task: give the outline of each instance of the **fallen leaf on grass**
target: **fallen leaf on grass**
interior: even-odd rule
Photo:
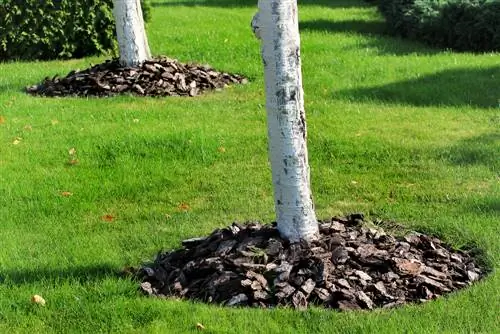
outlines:
[[[31,298],[31,302],[33,303],[41,306],[45,306],[46,302],[44,298],[43,298],[39,295],[33,295]]]
[[[190,210],[190,206],[186,203],[183,202],[178,205],[178,209],[185,212]]]
[[[205,326],[203,324],[199,323],[197,323],[196,326],[197,329],[200,330],[205,330]]]
[[[75,165],[79,163],[79,160],[77,158],[77,152],[75,148],[71,148],[68,150],[69,158],[68,165]]]
[[[22,139],[23,138],[17,137],[16,137],[12,143],[14,145],[19,145],[17,144],[21,143]]]
[[[113,222],[115,218],[115,217],[109,214],[105,214],[107,215],[104,215],[100,218],[104,221],[109,222]]]
[[[62,193],[61,191],[61,195],[64,197],[69,197],[73,195],[73,193],[67,191],[63,191]]]
[[[0,124],[4,124],[6,121],[5,117],[4,116],[0,116]]]
[[[222,146],[218,148],[218,151],[221,153],[225,153],[226,149]]]

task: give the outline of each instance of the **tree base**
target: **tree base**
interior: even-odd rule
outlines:
[[[52,78],[45,78],[42,84],[26,87],[26,91],[31,94],[53,97],[74,96],[89,97],[87,96],[104,97],[121,94],[132,94],[142,96],[196,96],[207,90],[221,89],[232,84],[244,84],[249,81],[243,76],[216,71],[207,65],[185,64],[181,63],[176,60],[165,57],[161,57],[144,62],[140,67],[123,67],[116,58],[82,71],[72,71],[66,76],[62,78],[56,76]]]
[[[413,302],[425,302],[455,290],[466,287],[485,276],[486,270],[478,266],[469,252],[453,250],[436,238],[415,232],[400,237],[387,234],[378,226],[363,220],[363,215],[355,214],[344,218],[333,218],[327,221],[320,221],[320,238],[308,245],[304,242],[291,244],[281,239],[275,225],[263,225],[258,223],[234,224],[227,228],[215,230],[210,236],[182,241],[183,248],[158,255],[154,262],[142,267],[138,272],[141,282],[141,289],[145,294],[165,298],[184,298],[232,306],[245,306],[264,307],[287,306],[305,310],[310,304],[343,310],[387,308]]]

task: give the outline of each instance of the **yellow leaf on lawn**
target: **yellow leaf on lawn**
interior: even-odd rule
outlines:
[[[197,323],[196,326],[197,329],[200,330],[205,330],[205,326],[203,324],[199,323]]]
[[[43,298],[39,295],[33,295],[31,298],[31,302],[35,304],[42,305],[40,306],[45,306],[46,302],[44,298]]]
[[[21,142],[22,138],[18,137],[16,137],[12,143],[14,144],[12,145],[17,145]]]
[[[73,156],[74,155],[76,154],[76,149],[74,148],[70,148],[68,151],[69,155]]]

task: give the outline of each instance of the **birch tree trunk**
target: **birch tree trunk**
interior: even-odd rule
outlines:
[[[252,25],[255,35],[262,39],[262,55],[265,73],[267,121],[268,125],[269,153],[271,163],[275,205],[276,211],[278,228],[282,237],[294,243],[300,240],[313,241],[318,235],[318,223],[315,214],[310,185],[310,176],[306,140],[306,126],[301,71],[300,48],[300,41],[298,25],[298,9],[296,0],[259,0],[259,12],[252,21]]]
[[[151,58],[143,17],[140,0],[113,0],[114,6],[113,10],[116,27],[117,38],[119,46],[120,62],[123,66],[137,66],[141,64],[146,60]]]

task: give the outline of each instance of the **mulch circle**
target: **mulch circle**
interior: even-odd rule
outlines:
[[[379,226],[365,221],[362,214],[354,214],[343,218],[335,217],[326,221],[320,221],[320,238],[310,244],[302,243],[289,243],[281,239],[275,225],[265,225],[254,222],[244,224],[234,223],[229,227],[216,230],[207,237],[189,239],[182,242],[183,248],[159,254],[153,262],[142,267],[138,272],[141,282],[140,288],[145,294],[165,298],[183,298],[231,306],[249,306],[266,308],[280,306],[289,306],[301,310],[313,305],[343,310],[389,308],[412,302],[426,302],[458,289],[464,288],[485,276],[486,271],[478,266],[469,252],[452,249],[434,237],[414,232],[400,237],[387,234]]]
[[[244,84],[249,81],[241,75],[216,71],[208,65],[184,64],[176,60],[165,57],[160,57],[145,62],[139,67],[123,67],[117,59],[104,62],[82,71],[72,71],[62,78],[58,76],[51,78],[45,78],[41,84],[25,87],[28,94],[53,97],[72,96],[89,96],[104,97],[127,93],[142,96],[195,96],[209,90],[218,90],[233,84]]]

